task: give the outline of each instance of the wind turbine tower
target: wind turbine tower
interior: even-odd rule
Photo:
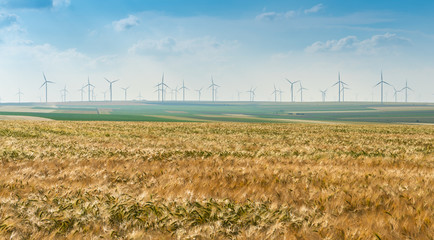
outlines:
[[[197,90],[194,91],[198,92],[198,98],[200,102],[201,99],[201,92],[203,88],[201,88]]]
[[[299,92],[301,93],[300,97],[301,95],[301,102],[303,102],[303,90],[309,90],[305,88],[304,88],[301,83],[302,82],[299,82],[300,86]]]
[[[45,74],[43,73],[44,80],[45,80],[43,84],[42,84],[40,88],[42,88],[45,84],[45,90],[46,96],[45,100],[46,98],[46,104],[48,101],[48,84],[53,83],[55,82],[49,81],[47,80]]]
[[[216,99],[216,88],[221,86],[218,86],[220,85],[215,84],[212,75],[211,78],[211,82],[212,82],[210,86],[209,85],[208,89],[211,88],[212,88],[212,101],[214,102]]]
[[[381,104],[383,104],[383,85],[386,84],[390,86],[393,86],[391,85],[385,81],[383,79],[383,74],[381,70],[381,81],[377,83],[374,87],[379,86],[377,85],[381,85]]]
[[[322,101],[325,102],[326,98],[327,89],[323,90],[320,90],[320,91],[322,95]]]
[[[178,99],[178,93],[180,89],[180,87],[179,89],[177,85],[175,89],[173,89],[175,96],[175,101],[179,100]]]
[[[18,93],[17,93],[19,101],[20,104],[21,102],[21,97],[23,94],[20,89],[19,89]]]
[[[106,101],[106,97],[107,91],[104,91],[100,93],[103,93],[104,99],[104,101]]]
[[[280,88],[277,90],[279,94],[280,102],[282,102],[282,94],[283,92]]]
[[[110,100],[112,103],[112,84],[118,81],[119,81],[119,79],[111,81],[106,78],[104,79],[109,83],[110,87],[109,85],[110,96]]]
[[[253,103],[254,100],[256,87],[255,89],[252,88],[248,91],[246,91],[250,93],[250,101],[252,101]]]
[[[185,101],[185,90],[189,90],[190,89],[186,87],[184,83],[184,81],[183,79],[182,85],[183,86],[179,89],[182,90],[183,94],[183,101]]]
[[[124,90],[124,93],[125,101],[127,101],[127,90],[130,88],[128,87],[124,88],[120,88]]]
[[[293,89],[294,89],[293,87],[295,83],[299,82],[300,81],[295,81],[293,82],[286,78],[286,79],[291,86],[291,102],[294,102],[294,93]]]
[[[274,87],[274,91],[271,93],[275,95],[274,96],[275,102],[277,102],[277,98],[278,90],[277,91],[275,84]]]
[[[78,91],[82,92],[81,93],[81,102],[83,102],[83,97],[84,93],[85,89],[84,91],[85,86],[81,87]]]
[[[91,92],[91,87],[95,87],[94,85],[90,84],[90,80],[88,76],[88,83],[83,87],[88,87],[88,99],[89,103],[91,100],[91,96],[92,90]]]
[[[69,94],[69,92],[66,88],[66,84],[65,87],[62,89],[61,90],[62,95],[63,99],[62,98],[63,102],[66,102],[66,96],[68,92]]]
[[[240,101],[241,92],[237,90],[237,93],[238,101]]]
[[[341,96],[342,88],[346,85],[348,85],[342,81],[341,82],[340,72],[338,72],[338,82],[336,82],[336,83],[332,85],[332,87],[336,85],[338,85],[338,102],[341,102]]]
[[[405,87],[400,90],[400,91],[405,90],[405,101],[407,104],[408,97],[407,99],[408,95],[408,91],[406,90],[409,90],[414,91],[409,87],[408,86],[407,81],[406,79],[406,83]]]
[[[345,100],[345,90],[347,89],[351,89],[345,86],[343,86],[342,89],[342,102],[346,101]]]
[[[164,74],[163,72],[161,83],[157,84],[156,87],[158,87],[158,97],[159,95],[158,99],[160,99],[160,90],[161,92],[161,101],[164,102],[165,91],[165,87],[166,88],[170,87],[168,85],[164,83]]]
[[[394,87],[393,86],[394,91],[394,95],[395,103],[397,102],[397,94],[401,91],[403,90],[401,89],[402,90],[398,90]]]

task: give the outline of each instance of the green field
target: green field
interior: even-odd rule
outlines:
[[[365,103],[293,103],[247,102],[168,102],[164,103],[143,101],[139,102],[99,102],[83,103],[79,102],[48,104],[0,104],[0,116],[21,116],[34,117],[57,120],[92,121],[147,121],[170,122],[215,122],[219,121],[228,122],[290,122],[299,121],[308,122],[312,121],[319,122],[343,122],[406,123],[419,124],[423,123],[434,124],[434,104],[424,103],[393,104]]]

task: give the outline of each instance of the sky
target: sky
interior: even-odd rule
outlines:
[[[398,90],[402,89],[407,81],[410,88],[408,99],[412,102],[434,102],[434,1],[420,0],[338,0],[320,1],[270,0],[266,1],[252,0],[106,0],[0,0],[0,102],[17,102],[19,88],[22,92],[21,101],[39,102],[45,98],[45,88],[41,88],[44,72],[48,81],[54,81],[48,88],[48,101],[61,101],[61,89],[67,87],[67,101],[79,101],[81,97],[79,89],[86,84],[88,77],[95,88],[96,100],[108,99],[109,84],[103,79],[120,80],[113,84],[113,100],[124,100],[123,88],[129,87],[127,94],[128,100],[137,100],[140,94],[145,100],[157,100],[156,86],[164,73],[166,83],[172,88],[181,87],[184,80],[186,88],[186,100],[198,100],[197,90],[203,88],[201,100],[211,100],[211,76],[218,85],[217,101],[249,100],[248,90],[256,89],[256,101],[274,101],[274,87],[283,91],[282,101],[290,100],[290,86],[286,80],[298,81],[308,90],[303,91],[303,101],[321,101],[321,90],[327,90],[326,101],[337,101],[339,88],[332,86],[338,79],[338,73],[349,88],[345,92],[345,101],[380,101],[380,87],[375,87],[383,71],[384,80],[392,85],[385,87],[384,98],[390,102],[395,101],[393,87]],[[294,100],[300,101],[299,83],[294,90]],[[404,101],[403,91],[397,94],[397,101]],[[165,99],[176,99],[169,89]]]

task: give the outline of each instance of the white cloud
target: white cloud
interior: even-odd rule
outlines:
[[[139,20],[136,16],[132,15],[127,16],[129,17],[116,21],[115,20],[112,24],[115,30],[119,32],[122,31],[124,31],[138,25],[139,24]]]
[[[188,54],[214,53],[226,50],[235,47],[237,43],[235,42],[219,42],[214,39],[210,37],[197,38],[184,40],[179,40],[171,37],[167,37],[162,39],[156,40],[143,40],[138,42],[132,46],[129,50],[129,52],[135,54],[139,54],[161,56],[173,55]]]
[[[262,13],[256,16],[256,19],[259,20],[275,20],[279,15],[278,13],[274,12],[264,12],[266,13]]]
[[[337,40],[329,40],[325,42],[321,42],[319,41],[314,43],[310,46],[306,48],[307,53],[308,52],[312,52],[331,51],[341,51],[350,49],[354,49],[356,46],[357,41],[358,43],[357,37],[353,36],[347,36],[347,37]]]
[[[291,10],[292,11],[282,12],[281,13],[275,12],[268,12],[262,13],[256,16],[256,20],[265,20],[272,21],[282,19],[286,19],[291,18],[296,16],[297,14],[296,12]]]
[[[304,10],[304,13],[307,14],[311,13],[315,13],[319,11],[324,8],[324,5],[322,4],[318,4],[309,9]]]
[[[411,44],[411,40],[401,37],[400,37],[395,34],[387,33],[382,35],[375,35],[368,39],[360,41],[354,36],[348,36],[344,38],[337,40],[329,40],[325,42],[316,42],[306,48],[305,51],[310,53],[321,52],[336,52],[351,51],[355,52],[359,54],[374,54],[378,52],[378,50],[402,46],[407,46]]]
[[[12,25],[17,22],[18,17],[16,15],[5,13],[0,13],[0,28],[8,27]]]
[[[72,0],[53,0],[53,4],[52,2],[54,8],[67,7],[70,5],[71,1]]]

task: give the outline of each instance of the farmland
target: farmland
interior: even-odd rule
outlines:
[[[307,121],[334,122],[356,122],[389,123],[434,124],[434,104],[428,103],[389,103],[385,104],[356,102],[335,103],[331,102],[323,103],[285,103],[263,102],[166,102],[130,101],[128,102],[77,102],[45,104],[36,103],[26,104],[6,104],[0,105],[0,119],[21,116],[33,117],[46,119],[59,120],[86,121],[138,121],[161,122],[261,122],[274,123]]]
[[[304,239],[431,239],[434,234],[434,127],[429,125],[337,124],[205,122],[201,123],[149,122],[2,121],[0,127],[0,238],[26,239],[57,238],[78,239],[83,238],[172,239]]]

